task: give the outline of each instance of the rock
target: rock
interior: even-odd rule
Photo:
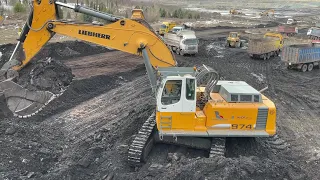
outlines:
[[[115,174],[111,173],[107,175],[106,175],[101,179],[105,180],[112,180],[114,176],[114,175]]]
[[[40,153],[47,154],[51,154],[51,153],[50,149],[46,148],[40,148],[39,151]]]
[[[94,140],[97,142],[102,140],[102,136],[99,132],[99,134],[95,134],[94,136]]]
[[[171,167],[171,163],[169,163],[164,167],[168,168]]]
[[[147,169],[151,170],[156,169],[160,169],[164,166],[163,165],[155,163],[154,163]]]
[[[33,142],[30,142],[30,145],[34,147],[40,147],[41,145],[39,143],[35,142],[31,141]]]
[[[26,159],[22,159],[22,163],[27,163],[29,161]]]
[[[101,132],[108,132],[112,129],[108,127],[109,128],[102,128]]]
[[[128,145],[123,144],[121,145],[120,145],[116,148],[121,151],[125,151],[128,150]]]
[[[33,172],[29,172],[27,175],[28,178],[31,178],[35,176],[35,173]]]
[[[5,134],[6,135],[11,135],[15,134],[17,130],[15,129],[17,128],[12,127],[10,127],[6,129]]]
[[[91,138],[86,138],[85,141],[87,143],[91,143],[92,139],[91,141]]]
[[[178,153],[168,153],[168,160],[171,161],[176,161],[180,160],[180,155],[179,157]]]
[[[83,167],[87,168],[91,163],[92,162],[92,158],[88,155],[86,156],[83,157],[83,158],[78,161],[78,164]]]

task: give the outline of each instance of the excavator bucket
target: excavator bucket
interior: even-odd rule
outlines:
[[[37,113],[46,105],[56,97],[56,95],[50,92],[46,91],[31,91],[25,88],[14,82],[10,79],[8,79],[1,82],[0,83],[0,95],[4,95],[7,102],[7,104],[8,108],[12,111],[14,115],[19,117],[22,118],[26,118],[36,114]]]

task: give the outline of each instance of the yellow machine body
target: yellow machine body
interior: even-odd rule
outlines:
[[[164,35],[164,34],[169,32],[172,28],[176,26],[176,23],[174,22],[163,22],[159,29],[159,33],[160,35]]]
[[[269,33],[265,33],[264,38],[269,37],[273,37],[278,38],[278,41],[275,41],[275,46],[279,48],[280,49],[284,48],[283,47],[283,43],[284,45],[283,40],[284,40],[283,36],[279,33],[275,33],[267,32]]]
[[[204,137],[268,137],[274,135],[276,132],[276,108],[274,103],[265,96],[261,94],[261,102],[227,102],[226,100],[220,92],[210,93],[210,98],[201,110],[197,105],[193,112],[162,112],[158,110],[156,114],[156,120],[159,133],[165,136],[181,136]],[[205,87],[198,87],[196,90],[196,101],[199,101],[204,92]],[[183,94],[182,92],[180,102],[183,101]],[[179,101],[174,104],[179,107]],[[184,91],[182,87],[182,91]]]
[[[239,15],[244,14],[242,12],[238,11],[235,9],[230,9],[229,13],[232,15]]]
[[[230,47],[235,47],[239,46],[240,48],[240,42],[241,44],[240,39],[240,34],[237,32],[230,32],[227,38],[227,45]]]
[[[5,18],[2,16],[0,16],[0,25],[3,23]]]
[[[134,9],[133,8],[132,13],[131,19],[145,19],[143,12],[143,10],[141,9]]]
[[[259,15],[262,16],[269,16],[267,17],[272,16],[274,16],[275,11],[272,9],[268,10],[265,11],[260,13]],[[269,14],[272,13],[272,15]]]

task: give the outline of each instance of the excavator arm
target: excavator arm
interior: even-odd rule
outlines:
[[[144,60],[151,84],[152,89],[155,90],[156,82],[156,78],[153,70],[159,67],[167,67],[176,66],[176,62],[172,53],[161,39],[145,21],[141,10],[135,10],[132,19],[128,19],[115,16],[77,5],[73,6],[59,2],[55,2],[51,0],[44,0],[40,1],[33,1],[33,8],[25,25],[22,30],[15,49],[10,59],[0,70],[0,93],[5,95],[9,109],[15,114],[21,117],[28,117],[39,111],[44,106],[57,96],[49,91],[30,91],[15,83],[14,80],[19,75],[16,73],[29,63],[33,58],[55,34],[61,34],[103,46],[115,49],[132,54],[143,56]],[[58,6],[69,8],[75,11],[89,15],[109,21],[109,23],[102,25],[86,24],[60,20],[58,18]]]

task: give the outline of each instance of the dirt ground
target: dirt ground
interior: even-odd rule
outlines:
[[[320,126],[319,122],[320,81],[318,77],[319,69],[305,73],[288,70],[281,64],[279,56],[268,61],[252,60],[243,49],[224,49],[224,39],[217,33],[200,39],[200,53],[195,57],[183,56],[176,56],[179,66],[189,66],[205,64],[214,68],[221,74],[222,79],[233,80],[244,80],[257,89],[270,88],[264,93],[275,102],[277,107],[277,136],[270,138],[243,138],[237,139],[233,138],[227,139],[227,158],[206,159],[206,152],[169,145],[160,144],[155,146],[150,155],[149,161],[141,168],[133,169],[127,164],[126,155],[128,146],[144,121],[151,113],[154,103],[143,63],[142,58],[116,51],[112,51],[80,42],[53,43],[49,45],[39,57],[44,56],[59,57],[62,62],[72,69],[76,77],[72,84],[61,97],[55,100],[37,115],[28,119],[20,119],[14,118],[8,114],[1,114],[0,127],[0,149],[1,153],[0,174],[0,179],[125,179],[319,179],[320,142],[319,138]],[[13,49],[13,45],[0,46],[0,51],[6,47],[6,53]],[[177,159],[168,158],[171,152],[176,154]],[[87,56],[84,52],[90,52],[97,55]],[[62,54],[62,49],[71,49]],[[208,32],[202,32],[204,37]],[[0,108],[5,108],[3,103]]]
[[[71,69],[75,77],[72,83],[63,95],[53,101],[38,114],[28,119],[14,118],[6,107],[4,99],[0,99],[0,179],[12,180],[21,179],[53,180],[58,179],[68,180],[79,179],[83,180],[92,179],[180,179],[223,180],[244,179],[271,180],[275,179],[288,180],[315,180],[320,179],[319,171],[320,167],[320,86],[319,69],[304,73],[286,69],[279,57],[264,61],[251,59],[244,49],[225,49],[224,44],[226,35],[231,31],[263,31],[274,28],[278,23],[267,23],[262,26],[256,26],[249,28],[220,26],[195,29],[200,41],[199,52],[196,56],[176,56],[179,66],[208,65],[219,72],[222,80],[244,80],[258,90],[269,87],[264,93],[277,105],[277,135],[271,138],[227,138],[226,158],[206,158],[208,152],[170,145],[157,144],[151,152],[148,162],[139,168],[131,168],[127,162],[127,154],[128,148],[139,128],[152,112],[155,106],[142,58],[140,57],[108,49],[79,41],[71,41],[50,43],[37,56],[31,66],[39,60],[48,57],[63,63]],[[9,57],[14,48],[14,44],[6,44],[9,40],[0,45],[0,66],[4,63]],[[298,41],[306,36],[301,33],[293,40]]]

